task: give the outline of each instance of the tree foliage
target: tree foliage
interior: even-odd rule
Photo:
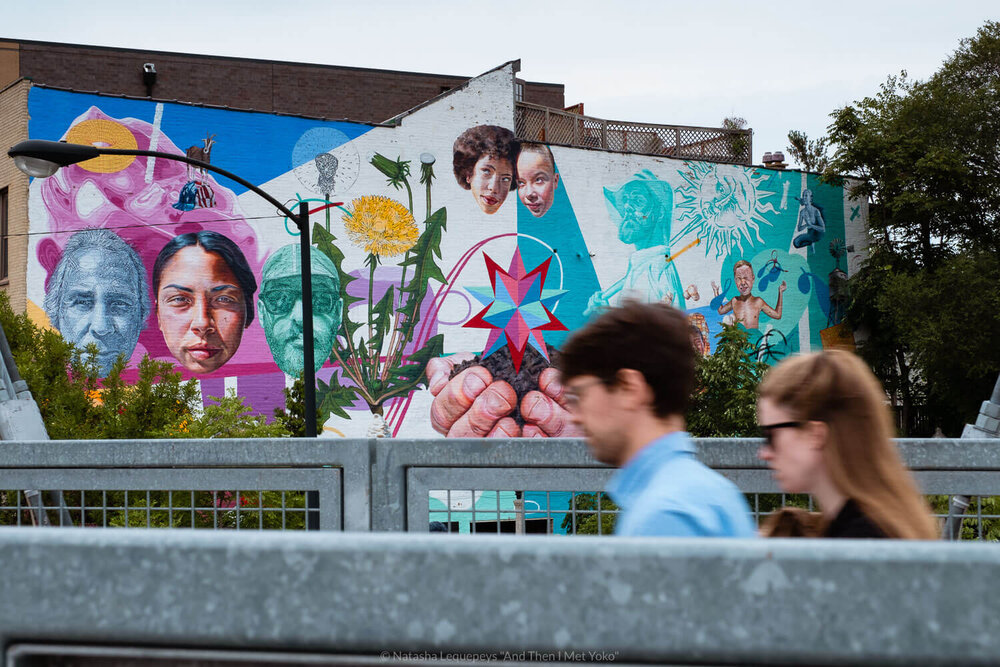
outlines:
[[[18,369],[37,403],[50,439],[67,439],[145,438],[190,414],[197,402],[197,387],[193,381],[184,382],[171,364],[144,358],[138,366],[135,383],[127,383],[122,376],[127,363],[123,357],[116,362],[106,377],[100,380],[93,350],[79,350],[63,339],[58,332],[40,327],[23,314],[14,314],[6,294],[0,294],[0,319]]]
[[[787,149],[792,157],[804,170],[814,172],[824,172],[829,165],[829,159],[827,153],[828,138],[824,137],[812,140],[808,138],[807,133],[797,130],[791,130],[787,136],[789,143]]]
[[[859,350],[880,377],[903,416],[904,435],[928,435],[937,425],[954,435],[963,423],[972,420],[1000,370],[1000,322],[996,286],[1000,277],[1000,159],[1000,23],[989,22],[962,44],[927,81],[910,80],[905,72],[888,78],[876,94],[832,112],[829,139],[836,150],[823,178],[831,182],[837,173],[857,176],[849,191],[870,200],[869,258],[852,279],[848,320],[868,335]],[[922,423],[916,419],[919,411],[929,418]]]
[[[696,370],[696,387],[687,416],[688,431],[697,437],[753,437],[757,432],[756,409],[756,395],[757,387],[767,366],[753,357],[753,348],[747,331],[740,326],[725,326],[716,337],[717,343],[714,354],[699,358]]]
[[[284,409],[278,408],[274,410],[274,423],[281,427],[285,435],[293,437],[305,437],[305,417],[304,380],[301,374],[293,383],[291,387],[284,388],[285,404]],[[317,401],[317,408],[315,417],[316,423],[315,433],[322,433],[324,420],[320,401]]]
[[[78,349],[63,339],[57,331],[40,327],[24,314],[14,314],[6,293],[0,293],[0,320],[19,371],[39,407],[50,439],[119,439],[220,437],[225,438],[276,437],[289,435],[288,420],[267,424],[264,417],[254,414],[241,397],[230,394],[201,410],[197,384],[194,380],[185,381],[170,363],[143,358],[136,368],[134,381],[125,381],[126,359],[120,357],[106,377],[100,378],[94,355]],[[296,411],[296,398],[286,390],[286,414]]]
[[[230,389],[223,397],[210,397],[210,403],[197,415],[186,415],[157,434],[156,437],[173,438],[253,438],[286,437],[292,435],[281,421],[276,420],[269,425],[263,415],[254,414],[243,397],[237,395],[234,389]]]
[[[726,140],[731,156],[734,160],[738,161],[747,156],[748,160],[751,156],[745,155],[750,147],[750,139],[744,134],[734,134],[727,137]],[[723,119],[721,123],[722,128],[726,130],[738,131],[747,129],[747,120],[741,116],[732,115]]]

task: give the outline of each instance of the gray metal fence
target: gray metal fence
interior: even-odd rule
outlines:
[[[451,532],[582,532],[582,524],[606,533],[617,510],[598,495],[613,470],[594,461],[581,440],[401,440],[278,439],[237,441],[195,440],[0,442],[0,525],[26,525],[36,522],[38,506],[47,499],[44,493],[29,501],[20,489],[61,490],[63,494],[44,505],[52,525],[261,529],[295,529],[313,525],[322,530],[429,531],[432,527]],[[965,519],[967,537],[995,539],[1000,535],[1000,439],[929,439],[898,441],[902,456],[927,494],[963,494],[978,498]],[[809,503],[808,499],[784,497],[756,453],[759,441],[754,439],[697,439],[699,457],[746,492],[757,519],[788,502]]]
[[[515,125],[517,138],[524,140],[579,147],[597,148],[614,151],[750,165],[752,161],[752,129],[741,130],[692,126],[666,125],[600,119],[524,102],[517,102],[515,106]]]
[[[369,442],[364,440],[288,439],[256,440],[179,440],[0,442],[0,506],[0,525],[36,524],[41,503],[52,525],[261,529],[306,527],[311,524],[322,530],[369,530],[370,488]],[[25,500],[19,489],[63,490],[61,501],[56,493]]]

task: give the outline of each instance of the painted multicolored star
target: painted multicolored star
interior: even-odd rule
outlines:
[[[468,287],[468,291],[486,307],[462,326],[490,329],[483,359],[507,345],[510,351],[515,372],[518,372],[528,343],[537,350],[548,360],[547,348],[541,332],[545,330],[567,330],[566,326],[554,317],[551,311],[567,290],[557,289],[543,289],[551,257],[529,272],[525,268],[520,252],[516,249],[509,268],[505,271],[487,255],[483,253],[492,287]]]

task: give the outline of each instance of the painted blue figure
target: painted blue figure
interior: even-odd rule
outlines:
[[[683,289],[675,264],[665,260],[671,253],[670,246],[673,200],[672,186],[645,170],[616,191],[604,190],[606,200],[618,218],[618,236],[623,243],[635,245],[636,250],[629,258],[625,274],[610,286],[592,294],[585,314],[591,314],[606,307],[619,305],[626,299],[631,298],[647,302],[664,302],[684,310]]]
[[[819,240],[825,232],[826,225],[820,208],[814,205],[812,192],[808,189],[804,189],[800,200],[801,206],[798,217],[796,231],[800,232],[793,240],[794,247],[799,248],[810,246]]]
[[[182,188],[179,194],[179,200],[171,206],[174,208],[183,211],[190,211],[196,209],[197,191],[195,181],[188,181]]]

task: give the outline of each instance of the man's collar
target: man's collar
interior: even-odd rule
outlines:
[[[620,507],[628,507],[632,501],[648,484],[659,464],[679,454],[695,452],[695,447],[688,434],[683,431],[674,431],[655,439],[644,446],[612,476],[605,489]]]

